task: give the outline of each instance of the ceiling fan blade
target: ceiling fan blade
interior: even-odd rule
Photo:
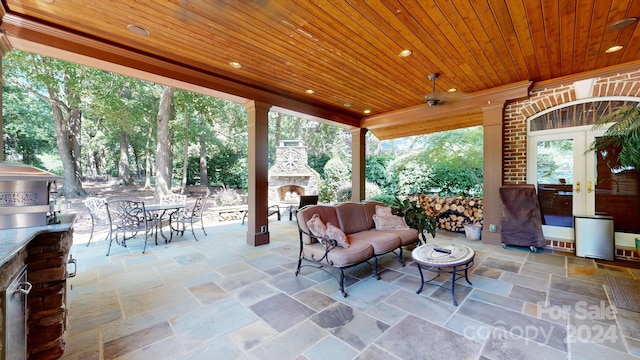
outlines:
[[[454,92],[440,93],[436,92],[436,88],[435,83],[440,74],[436,73],[428,74],[428,79],[432,81],[432,92],[424,97],[426,101],[429,106],[434,106],[455,101],[460,100],[464,97],[464,94],[458,92]]]

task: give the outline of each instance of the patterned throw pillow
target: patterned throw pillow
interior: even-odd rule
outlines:
[[[375,214],[372,216],[375,224],[376,230],[380,230],[403,229],[407,229],[409,228],[405,221],[403,217],[394,215],[388,216],[382,216]]]
[[[381,205],[376,205],[375,209],[376,211],[376,215],[381,216],[393,216],[392,211],[390,207],[380,206]]]
[[[338,246],[345,248],[349,248],[350,244],[346,235],[341,229],[335,226],[330,223],[326,223],[326,235],[330,240],[335,240]]]
[[[325,236],[327,229],[325,225],[321,219],[320,218],[318,214],[314,214],[311,218],[307,223],[307,225],[310,231],[313,235],[321,238]]]

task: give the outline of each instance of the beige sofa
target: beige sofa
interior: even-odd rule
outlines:
[[[344,287],[344,269],[348,268],[369,260],[373,260],[373,276],[378,277],[377,268],[377,257],[387,253],[397,251],[399,261],[403,265],[402,246],[418,242],[418,232],[414,229],[406,228],[402,229],[398,228],[381,230],[377,230],[374,221],[374,214],[376,214],[376,206],[385,207],[382,202],[366,201],[359,203],[342,203],[335,205],[313,205],[302,208],[296,214],[300,239],[300,251],[296,277],[299,273],[304,259],[322,265],[329,265],[340,270],[339,286],[343,296],[347,296]],[[325,224],[330,223],[342,230],[350,244],[349,247],[341,247],[333,240],[327,236],[322,237],[313,234],[307,224],[316,213]]]

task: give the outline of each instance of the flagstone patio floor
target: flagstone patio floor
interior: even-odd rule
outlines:
[[[477,254],[469,276],[472,286],[460,279],[456,284],[457,307],[452,305],[450,291],[428,284],[419,295],[420,276],[408,250],[404,252],[406,266],[401,266],[393,253],[380,257],[380,281],[371,276],[371,266],[366,263],[347,270],[347,298],[339,292],[335,271],[305,267],[299,276],[295,276],[299,244],[296,224],[284,216],[282,221],[270,220],[271,244],[257,247],[246,245],[246,228],[239,221],[220,224],[206,223],[207,237],[197,228],[198,241],[188,232],[169,244],[149,245],[146,254],[142,254],[142,241],[131,239],[128,248],[113,246],[111,256],[105,256],[107,244],[104,231],[97,233],[87,248],[88,233],[76,231],[72,253],[78,264],[77,276],[68,280],[68,330],[64,359],[306,359],[310,360],[377,359],[637,359],[640,354],[640,314],[615,308],[605,275],[640,278],[640,270],[598,262],[548,250],[531,253],[526,248],[502,247],[468,240],[461,234],[441,232],[432,241],[456,242],[471,246]]]

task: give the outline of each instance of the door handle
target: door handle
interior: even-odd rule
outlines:
[[[592,181],[588,181],[587,184],[587,192],[589,193],[593,192],[592,183]]]
[[[574,190],[576,193],[580,193],[580,181],[577,181]]]

